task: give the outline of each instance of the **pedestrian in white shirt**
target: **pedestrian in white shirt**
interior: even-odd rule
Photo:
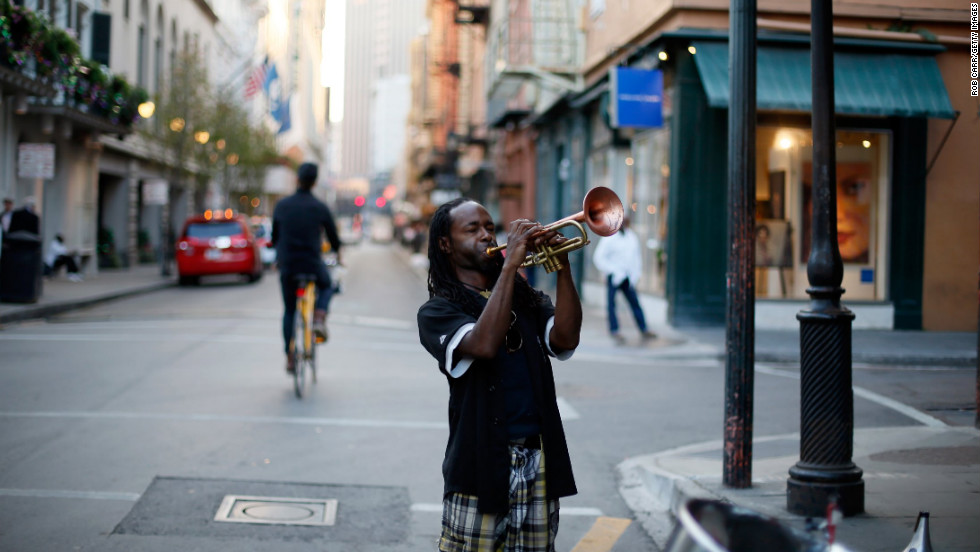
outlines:
[[[54,275],[61,266],[66,266],[67,274],[68,279],[74,282],[82,281],[77,264],[73,256],[69,252],[64,244],[63,238],[59,233],[50,243],[44,261],[46,275]]]
[[[593,263],[598,270],[606,275],[607,297],[607,315],[610,334],[617,343],[622,344],[625,340],[620,333],[615,301],[617,292],[622,292],[630,305],[632,313],[644,341],[655,338],[655,334],[648,329],[643,311],[637,295],[635,286],[642,274],[642,260],[639,240],[636,235],[630,228],[630,218],[626,217],[620,230],[616,234],[601,239],[593,256]]]

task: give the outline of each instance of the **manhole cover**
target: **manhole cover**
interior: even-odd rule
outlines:
[[[311,499],[231,495],[226,494],[214,518],[215,521],[260,524],[331,526],[335,524],[338,501],[334,499]]]
[[[221,548],[294,550],[294,544],[282,545],[278,543],[307,543],[310,550],[402,550],[397,545],[408,538],[412,522],[408,489],[403,487],[168,477],[159,476],[154,478],[135,505],[113,531],[112,536],[140,536],[214,539],[227,545]],[[231,546],[238,539],[247,544]],[[147,548],[136,546],[121,546],[126,549]],[[253,544],[260,541],[267,544],[263,546]],[[226,514],[217,518],[215,513]]]

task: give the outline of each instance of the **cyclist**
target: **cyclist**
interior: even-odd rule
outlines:
[[[286,371],[291,374],[295,369],[295,361],[289,350],[293,335],[296,306],[296,274],[310,274],[316,276],[317,297],[315,303],[313,331],[320,340],[327,340],[326,319],[332,292],[331,278],[321,256],[323,231],[340,264],[341,243],[331,212],[325,204],[313,196],[312,191],[318,177],[318,166],[312,163],[302,163],[297,170],[297,189],[294,194],[280,201],[275,208],[273,215],[271,245],[276,247],[284,309],[282,328],[287,359]]]

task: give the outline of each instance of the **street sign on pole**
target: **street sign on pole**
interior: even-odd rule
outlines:
[[[663,126],[663,72],[657,69],[640,69],[624,67],[615,67],[610,70],[610,90],[611,100],[609,105],[610,125],[615,128],[658,128]]]
[[[20,178],[30,178],[53,179],[55,172],[55,145],[52,143],[22,143],[18,145],[18,153],[17,176]]]
[[[169,203],[169,185],[167,181],[163,179],[151,179],[143,181],[143,205],[165,205]]]

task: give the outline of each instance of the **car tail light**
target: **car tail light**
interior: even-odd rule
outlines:
[[[298,287],[296,291],[296,296],[299,297],[304,297],[305,295],[305,287]]]
[[[238,248],[244,248],[248,247],[249,244],[247,239],[243,238],[237,238],[232,241],[232,243],[233,247]]]
[[[194,248],[186,241],[183,240],[178,243],[178,249],[186,253],[184,254],[190,255],[194,253]]]

